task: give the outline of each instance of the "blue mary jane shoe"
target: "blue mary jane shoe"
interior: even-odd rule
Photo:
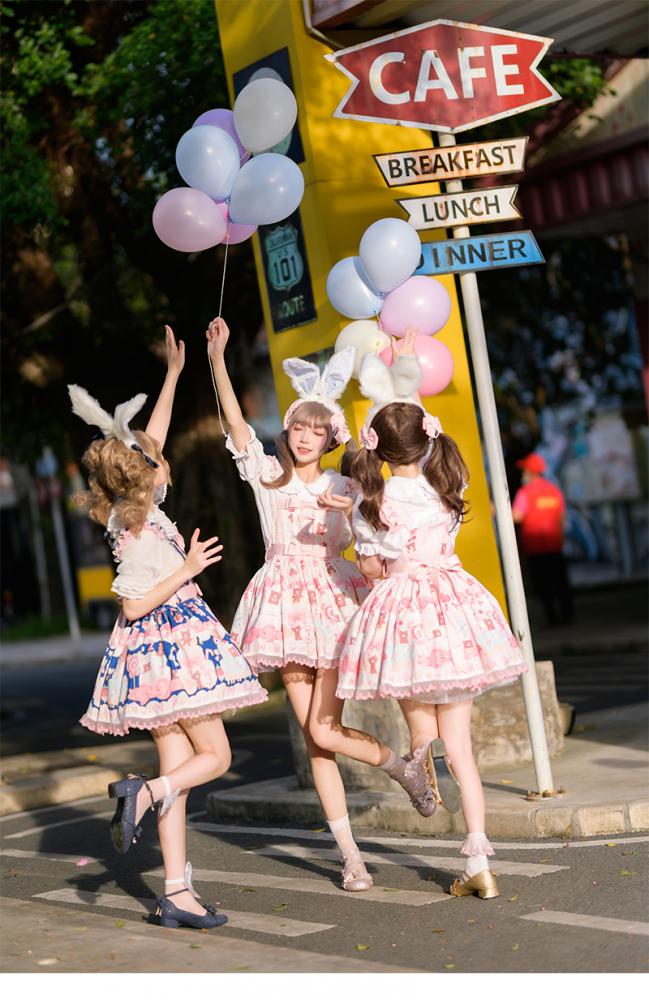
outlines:
[[[155,810],[156,804],[145,775],[132,775],[126,778],[108,785],[108,793],[109,797],[118,799],[117,807],[111,823],[111,836],[116,850],[123,854],[127,853],[132,843],[136,843],[140,839],[142,832],[141,826],[135,822],[136,814],[137,796],[142,787],[146,785],[151,801],[151,809]]]
[[[212,905],[200,903],[207,912],[203,915],[198,915],[189,911],[181,910],[169,898],[187,890],[181,889],[176,892],[157,898],[158,908],[156,915],[159,919],[160,925],[164,927],[177,928],[182,925],[198,929],[209,929],[220,926],[228,922],[228,916],[218,913]]]

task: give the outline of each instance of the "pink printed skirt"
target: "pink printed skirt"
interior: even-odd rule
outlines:
[[[121,614],[116,622],[100,667],[92,698],[80,723],[95,732],[123,737],[132,729],[149,730],[163,728],[179,720],[203,717],[264,702],[267,695],[236,645],[195,589],[195,594],[175,604],[165,604],[140,619],[129,621]]]
[[[233,622],[232,637],[257,673],[281,668],[293,663],[319,669],[336,669],[348,624],[368,592],[366,580],[354,564],[340,556],[322,557],[280,554],[272,556],[255,575],[244,592]]]
[[[461,568],[459,561],[450,568],[427,568],[416,578],[405,576],[389,577],[378,582],[350,624],[339,664],[338,697],[344,699],[406,698],[428,703],[441,704],[470,699],[493,687],[509,684],[527,670],[520,650],[496,600],[477,580]]]

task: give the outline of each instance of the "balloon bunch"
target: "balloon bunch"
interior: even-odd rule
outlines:
[[[176,149],[176,162],[179,173],[189,186],[172,189],[159,198],[153,212],[153,227],[160,240],[175,251],[198,252],[222,243],[233,244],[242,242],[254,233],[258,225],[279,222],[292,214],[301,202],[304,191],[304,180],[301,170],[288,156],[271,150],[289,135],[297,119],[297,104],[292,90],[280,80],[264,77],[253,80],[244,87],[236,99],[233,112],[228,109],[213,109],[202,114],[181,138]]]
[[[409,328],[418,330],[414,348],[423,369],[421,395],[433,395],[445,389],[451,381],[454,367],[452,354],[445,345],[432,337],[446,324],[451,312],[450,296],[442,284],[433,278],[413,275],[421,256],[421,242],[417,231],[401,219],[385,218],[370,225],[361,238],[358,256],[345,258],[335,264],[327,277],[327,296],[336,310],[354,321],[343,328],[336,342],[334,351],[338,352],[351,345],[356,348],[354,376],[358,377],[362,358],[369,353],[378,353],[387,364],[392,363],[391,336],[402,337]]]

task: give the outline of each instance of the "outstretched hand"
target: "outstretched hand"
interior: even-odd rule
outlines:
[[[197,527],[192,536],[191,541],[185,564],[191,578],[198,575],[209,566],[214,564],[222,559],[221,553],[224,546],[215,544],[219,541],[217,536],[212,537],[203,542],[199,540],[200,531]]]
[[[165,329],[166,352],[167,358],[167,369],[170,374],[180,375],[185,363],[185,346],[184,341],[180,340],[177,345],[172,328],[166,324]]]
[[[397,360],[399,356],[416,356],[415,345],[415,340],[419,332],[418,328],[407,327],[403,338],[392,337],[392,342],[391,342],[393,362]]]
[[[217,317],[211,321],[206,332],[206,336],[208,343],[208,348],[209,356],[213,361],[224,356],[226,346],[229,339],[230,333],[228,326],[223,318]]]

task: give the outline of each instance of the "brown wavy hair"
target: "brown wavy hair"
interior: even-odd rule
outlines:
[[[277,479],[269,481],[261,480],[263,486],[269,489],[275,489],[283,487],[291,481],[296,464],[296,460],[289,446],[289,432],[295,423],[303,423],[313,428],[323,428],[327,430],[328,434],[323,454],[333,451],[339,446],[331,426],[331,411],[324,405],[315,401],[306,401],[296,408],[290,418],[289,425],[275,440],[279,462],[282,468],[282,472]]]
[[[401,402],[387,405],[376,414],[370,425],[379,438],[376,450],[361,448],[353,458],[351,473],[361,486],[364,498],[359,507],[361,514],[376,531],[387,528],[381,517],[380,510],[384,494],[384,480],[381,474],[383,462],[393,465],[406,465],[421,461],[431,442],[423,427],[423,410],[414,404]],[[470,477],[455,440],[442,432],[433,442],[431,455],[422,467],[422,474],[438,494],[447,510],[455,514],[459,521],[463,520],[469,508],[461,496]]]
[[[81,458],[89,474],[89,490],[74,496],[75,503],[87,512],[92,520],[106,527],[113,506],[119,502],[119,514],[122,525],[136,534],[140,533],[152,504],[155,488],[154,481],[156,470],[147,463],[143,455],[115,438],[94,440]],[[169,467],[157,442],[144,432],[135,430],[133,434],[137,442],[146,454],[165,468],[170,479]]]

